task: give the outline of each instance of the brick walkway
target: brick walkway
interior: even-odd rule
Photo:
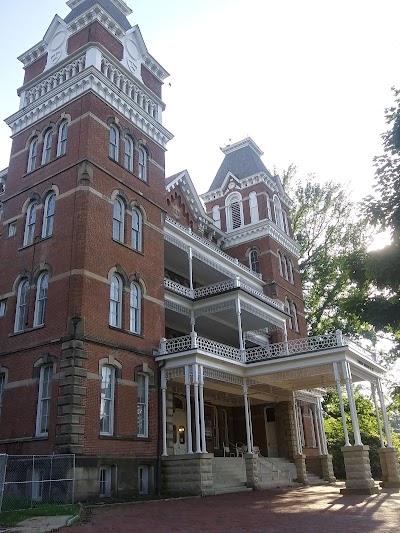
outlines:
[[[229,494],[203,498],[138,503],[92,508],[81,526],[59,530],[63,533],[129,533],[170,532],[179,533],[194,532],[211,533],[236,532],[273,533],[279,532],[320,533],[361,533],[376,532],[383,533],[400,531],[400,492],[394,489],[366,498],[359,496],[341,496],[338,485],[290,490],[286,491],[280,490]]]

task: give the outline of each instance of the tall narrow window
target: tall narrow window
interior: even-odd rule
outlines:
[[[212,215],[215,226],[221,229],[221,218],[220,209],[218,205],[214,205],[212,209]]]
[[[34,322],[34,326],[44,325],[45,314],[45,310],[47,297],[48,284],[49,276],[47,272],[40,274],[38,279],[36,293],[35,307]]]
[[[294,331],[299,332],[298,314],[296,305],[292,300],[291,309],[292,307],[292,311],[293,327]]]
[[[53,191],[52,193],[48,194],[45,201],[44,208],[44,213],[42,229],[42,238],[50,237],[53,232],[54,221],[55,205],[56,199],[56,195]]]
[[[5,381],[5,375],[4,373],[0,373],[0,419],[1,421],[1,417],[3,402],[3,396]]]
[[[228,202],[227,210],[228,214],[228,218],[227,222],[228,230],[233,230],[242,227],[243,223],[243,216],[242,209],[241,198],[239,194],[234,194],[229,198]]]
[[[267,214],[267,218],[271,220],[272,219],[271,210],[271,203],[269,195],[267,193],[266,200]]]
[[[36,165],[37,157],[38,143],[38,139],[36,136],[31,142],[29,148],[28,158],[27,173],[29,173],[36,169]]]
[[[132,211],[132,248],[137,251],[142,252],[142,215],[138,209],[134,208]]]
[[[137,392],[138,396],[137,407],[138,436],[143,437],[147,437],[148,435],[148,375],[140,372],[137,376]]]
[[[132,138],[128,135],[125,136],[124,149],[124,164],[125,168],[131,172],[133,172],[133,142]]]
[[[147,153],[145,149],[146,148],[140,147],[139,149],[138,170],[138,177],[143,181],[147,181]]]
[[[110,302],[109,325],[116,327],[121,327],[122,301],[122,285],[121,281],[118,277],[114,275],[111,279],[110,292]]]
[[[29,283],[27,279],[23,279],[20,283],[18,287],[17,294],[16,311],[14,328],[14,332],[19,332],[25,329],[26,318],[28,298]]]
[[[289,280],[289,273],[288,260],[285,254],[284,259],[283,265],[284,269],[284,278],[287,280]]]
[[[35,202],[32,202],[28,207],[26,214],[25,228],[24,235],[23,245],[26,246],[32,244],[34,240],[35,227],[36,219],[36,208],[37,206]]]
[[[279,272],[282,277],[283,277],[284,268],[283,265],[283,259],[282,255],[280,251],[278,251],[278,256]]]
[[[60,126],[59,129],[58,133],[57,152],[57,157],[60,156],[64,155],[66,152],[67,147],[68,129],[68,123],[67,121],[63,121]]]
[[[109,141],[109,157],[115,161],[118,161],[119,136],[119,132],[116,126],[112,125],[110,126]]]
[[[108,465],[100,467],[100,473],[99,482],[100,486],[99,489],[99,493],[100,497],[111,497],[112,477],[112,467]]]
[[[100,434],[109,435],[113,435],[114,403],[115,377],[115,368],[108,366],[103,366],[101,372],[101,393],[100,416]]]
[[[281,203],[278,197],[279,196],[274,195],[274,205],[275,223],[282,229],[284,229],[283,224],[283,217],[282,212]]]
[[[288,267],[289,281],[292,283],[294,283],[294,272],[293,263],[291,259],[289,257],[288,263]]]
[[[249,258],[250,266],[251,270],[252,270],[257,273],[260,273],[259,256],[258,250],[254,249],[250,251]]]
[[[38,403],[37,410],[36,433],[37,436],[43,436],[48,435],[51,395],[51,391],[53,372],[53,365],[46,365],[41,367],[40,371]]]
[[[257,195],[255,191],[252,191],[249,195],[250,218],[252,224],[259,222],[259,215],[258,204]]]
[[[50,128],[45,134],[43,142],[43,148],[41,164],[43,165],[49,162],[51,158],[52,140],[52,131]]]
[[[120,242],[124,242],[124,204],[119,198],[115,198],[113,206],[113,239]]]
[[[137,334],[141,334],[141,290],[140,286],[136,283],[131,283],[130,292],[130,331]]]
[[[289,224],[289,222],[288,217],[286,212],[282,210],[283,220],[283,228],[288,235],[290,235]]]
[[[288,299],[286,297],[284,307],[285,311],[289,316],[288,320],[289,328],[292,329],[293,329],[293,324],[292,320],[290,303]]]

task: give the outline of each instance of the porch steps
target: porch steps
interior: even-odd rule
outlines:
[[[213,457],[213,487],[216,494],[250,491],[253,489],[247,487],[247,482],[245,464],[242,458],[221,457],[217,458]]]

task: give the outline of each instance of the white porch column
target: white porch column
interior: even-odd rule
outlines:
[[[192,296],[192,298],[194,294],[193,289],[193,254],[192,247],[189,246],[188,252],[189,272],[189,284]]]
[[[321,455],[323,455],[323,451],[321,439],[321,430],[319,421],[319,417],[318,408],[316,404],[312,404],[311,410],[313,417],[313,421],[314,429],[316,440],[316,444],[318,448],[320,456]]]
[[[341,383],[339,371],[337,363],[333,363],[334,376],[335,378],[337,389],[342,420],[343,427],[345,440],[345,445],[350,447],[350,444],[347,426],[346,418],[344,408],[342,393]]]
[[[163,451],[162,456],[168,456],[167,441],[167,419],[166,390],[167,386],[166,375],[165,370],[161,370],[161,381],[162,403],[162,433],[163,447]]]
[[[199,378],[198,365],[194,363],[193,368],[193,376],[194,396],[195,418],[196,443],[196,453],[201,453],[200,429],[200,423],[199,400]]]
[[[186,398],[187,424],[187,453],[192,455],[193,451],[192,430],[191,404],[190,391],[190,366],[185,364],[185,376]]]
[[[323,418],[323,414],[322,403],[321,398],[317,398],[317,403],[318,419],[319,425],[321,438],[322,452],[325,456],[326,455],[328,454],[328,450],[325,431],[324,427]]]
[[[239,344],[242,362],[245,362],[245,351],[243,337],[242,325],[241,316],[241,308],[239,296],[237,296],[236,300],[236,304],[237,324],[238,326]]]
[[[375,407],[377,422],[379,432],[380,436],[381,446],[383,449],[385,446],[380,417],[379,408],[377,401],[376,394],[376,389],[375,384],[371,382],[371,390],[373,402]]]
[[[252,452],[254,448],[254,444],[253,431],[252,423],[251,404],[251,398],[248,397],[249,418],[250,429],[251,443],[251,449],[250,451]]]
[[[358,421],[357,412],[355,403],[353,387],[351,379],[351,373],[349,365],[346,361],[343,361],[342,364],[343,373],[345,380],[348,397],[353,429],[354,434],[355,446],[362,445],[362,444],[359,426]]]
[[[388,418],[386,408],[384,396],[380,379],[377,379],[377,388],[380,401],[381,409],[386,437],[387,446],[388,448],[392,448],[393,446],[390,431],[389,421]]]
[[[195,317],[194,312],[195,311],[191,310],[190,315],[191,333],[194,334],[195,332]]]
[[[249,415],[248,394],[248,388],[246,380],[245,382],[244,380],[243,387],[244,402],[245,416],[246,429],[247,449],[247,453],[251,453],[252,452],[252,448],[251,444],[252,440],[251,436],[250,419]]]
[[[199,391],[200,413],[200,419],[201,441],[201,445],[202,453],[207,453],[206,445],[205,428],[204,404],[204,383],[203,366],[199,364]]]

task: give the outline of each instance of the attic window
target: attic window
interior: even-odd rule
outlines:
[[[242,223],[241,217],[240,206],[238,202],[235,202],[231,204],[232,225],[232,229],[236,229],[241,227]]]
[[[241,196],[237,193],[233,193],[229,198],[227,202],[228,206],[228,221],[227,219],[228,226],[228,230],[234,230],[242,227],[243,223],[243,215],[241,201]]]

